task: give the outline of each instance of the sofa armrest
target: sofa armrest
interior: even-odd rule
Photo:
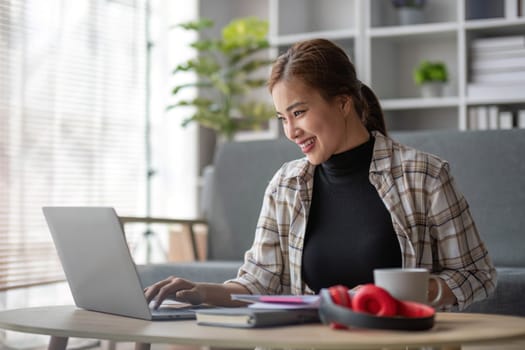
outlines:
[[[194,259],[197,260],[199,255],[198,252],[195,234],[194,226],[198,224],[203,225],[207,225],[207,221],[203,219],[181,219],[171,218],[149,217],[140,217],[122,216],[118,216],[122,226],[124,226],[127,224],[137,223],[154,224],[164,224],[168,225],[172,224],[176,224],[184,226],[189,232],[191,242],[191,246]]]
[[[486,299],[475,303],[463,311],[468,312],[511,315],[525,317],[525,300],[522,295],[525,295],[525,267],[497,267],[498,279],[497,286],[493,294]]]

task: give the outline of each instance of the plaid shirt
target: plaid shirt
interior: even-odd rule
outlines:
[[[374,131],[375,142],[369,174],[370,181],[376,188],[390,214],[402,253],[403,266],[427,268],[445,281],[457,298],[457,308],[461,310],[475,301],[483,299],[494,290],[496,283],[496,271],[475,226],[465,199],[457,189],[449,171],[449,164],[435,156],[402,145]],[[304,239],[311,202],[315,166],[309,163],[305,157],[285,164],[277,171],[266,190],[253,245],[245,254],[245,260],[236,279],[228,281],[242,284],[254,294],[312,294],[312,290],[302,281],[301,268]]]

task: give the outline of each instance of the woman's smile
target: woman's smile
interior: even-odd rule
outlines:
[[[312,137],[312,138],[305,139],[307,140],[297,142],[297,143],[301,149],[302,152],[306,154],[310,152],[315,146],[315,137]]]

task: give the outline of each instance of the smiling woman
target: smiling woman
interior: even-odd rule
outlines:
[[[355,68],[344,50],[329,40],[314,39],[296,43],[274,62],[268,83],[278,117],[281,121],[287,138],[298,146],[306,157],[285,163],[274,175],[266,188],[253,243],[236,277],[222,284],[198,283],[173,276],[154,284],[146,289],[146,297],[160,302],[167,298],[196,303],[200,302],[228,306],[237,305],[230,299],[230,294],[313,294],[331,286],[343,285],[356,290],[365,284],[373,283],[373,269],[395,267],[429,269],[433,276],[428,285],[428,296],[442,309],[463,309],[475,301],[486,298],[495,288],[496,271],[474,224],[465,199],[454,183],[447,161],[401,144],[387,136],[381,108],[374,92],[357,78]]]

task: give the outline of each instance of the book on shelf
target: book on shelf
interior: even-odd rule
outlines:
[[[525,48],[521,56],[507,56],[483,58],[472,58],[470,67],[473,72],[481,72],[479,73],[488,72],[507,71],[517,69],[525,69]]]
[[[500,129],[511,129],[514,127],[513,118],[513,113],[510,111],[503,111],[501,112],[500,113],[500,120],[499,125],[500,123]]]
[[[518,111],[517,120],[517,127],[520,128],[525,129],[525,110],[520,110]]]
[[[477,107],[470,107],[467,112],[468,120],[467,118],[468,128],[470,130],[477,130]]]
[[[519,4],[520,0],[504,0],[505,8],[505,17],[509,19],[516,19],[519,15]]]
[[[481,38],[472,39],[470,43],[470,47],[472,52],[480,52],[492,50],[512,49],[523,48],[525,47],[525,35],[512,35],[510,36],[501,36]]]
[[[491,60],[495,60],[509,58],[521,57],[525,57],[525,47],[512,47],[510,48],[494,50],[470,50],[469,53],[471,62],[478,60],[480,61]]]
[[[488,120],[488,129],[495,130],[495,129],[499,129],[499,107],[494,105],[492,106],[485,107],[487,108]]]
[[[470,78],[471,83],[479,83],[518,82],[525,83],[525,35],[513,36],[491,38],[482,38],[472,40],[471,45],[470,66],[469,64]],[[499,46],[501,42],[506,43],[504,46]]]
[[[470,79],[472,83],[510,83],[514,82],[516,83],[520,83],[523,88],[525,85],[525,68],[521,69],[516,69],[504,71],[495,71],[486,72],[488,71],[480,72],[475,72],[475,74],[471,74]]]
[[[477,106],[469,107],[468,112],[468,128],[471,130],[484,130],[507,129],[511,129],[515,127],[525,128],[525,110],[518,111],[514,110],[500,110],[500,107],[496,105],[491,105],[489,106]]]
[[[299,324],[320,322],[318,308],[280,309],[259,309],[251,307],[236,307],[232,308],[219,308],[196,310],[196,321],[198,325],[244,328],[255,328],[270,327]]]
[[[497,98],[521,98],[525,99],[525,82],[500,82],[498,83],[469,83],[467,86],[467,96],[470,98],[482,98],[490,99]]]
[[[489,118],[488,113],[488,109],[485,107],[477,107],[477,130],[487,130],[488,128],[489,123],[488,118]]]
[[[508,19],[517,19],[517,18],[525,16],[525,0],[504,0],[504,9],[505,17]]]
[[[522,17],[525,16],[525,0],[516,0],[517,2],[517,13],[518,17]]]

